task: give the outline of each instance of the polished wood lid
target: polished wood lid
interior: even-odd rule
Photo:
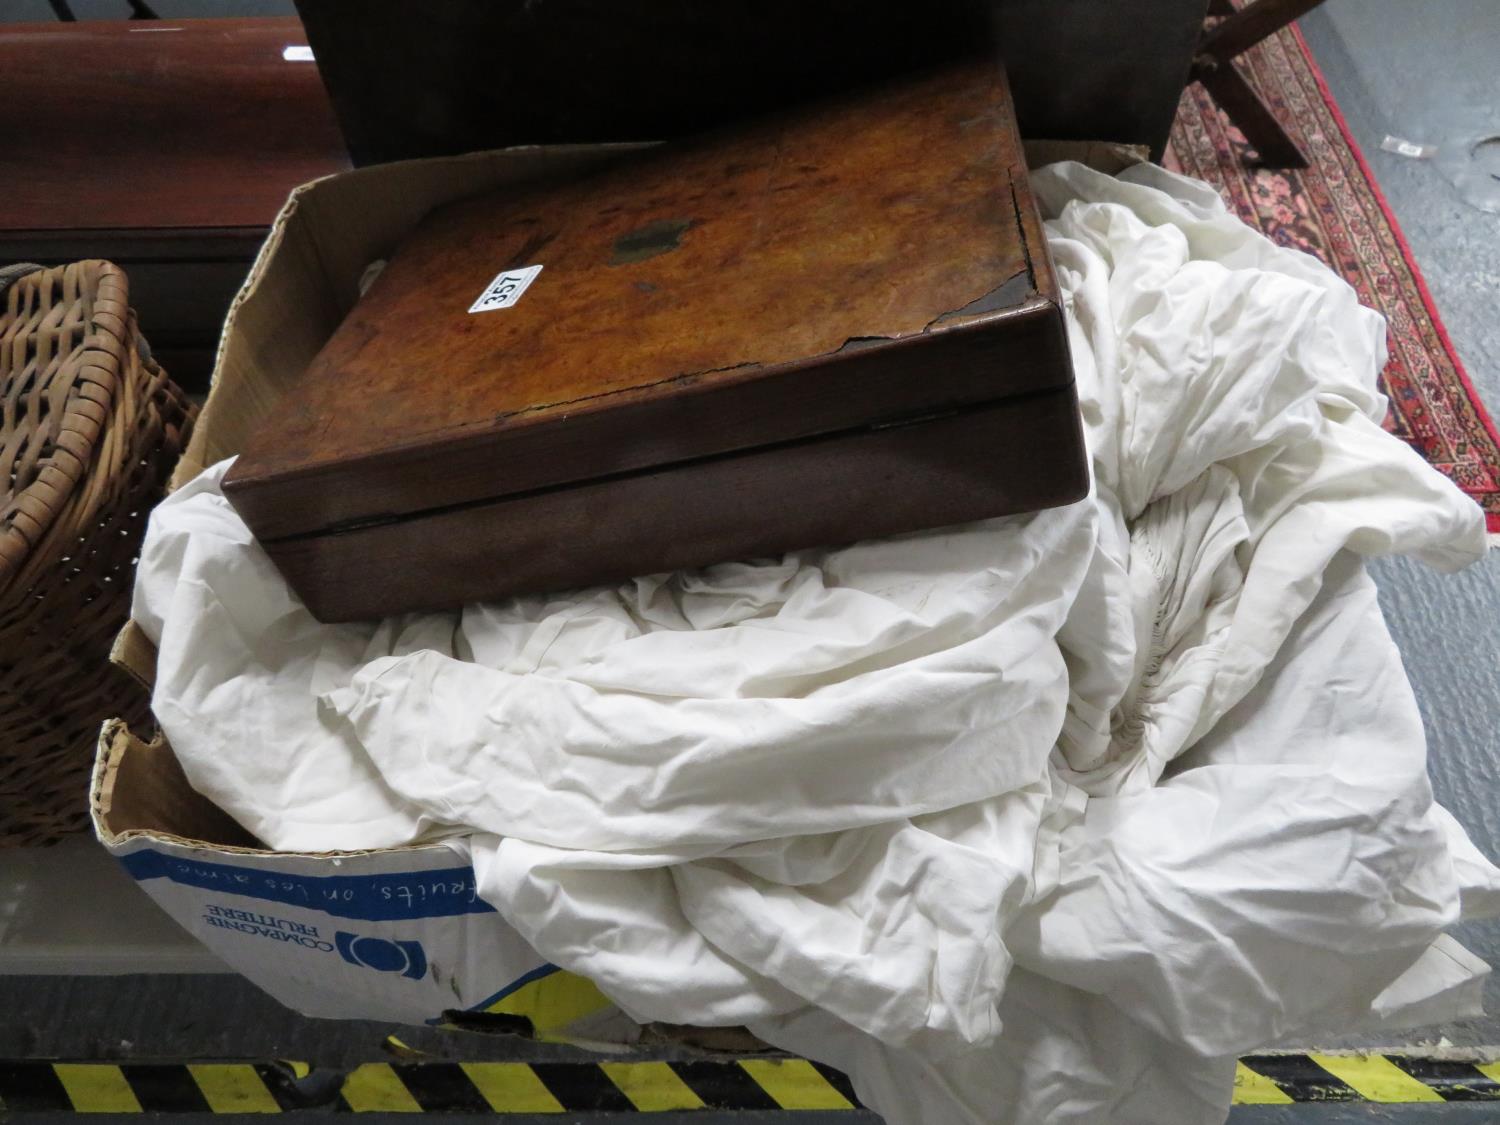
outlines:
[[[893,424],[1067,384],[1073,376],[1056,348],[1029,347],[1027,341],[1061,333],[1061,319],[1002,70],[987,62],[968,64],[633,159],[588,178],[476,198],[436,211],[412,233],[246,450],[224,487],[262,539],[304,534],[854,429]],[[471,312],[488,292],[495,307]]]

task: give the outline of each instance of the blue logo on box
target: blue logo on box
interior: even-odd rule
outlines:
[[[428,964],[424,949],[419,942],[357,935],[343,931],[335,933],[335,948],[346,962],[380,972],[397,973],[412,980],[426,976]]]
[[[119,857],[130,875],[139,882],[161,877],[184,886],[231,893],[264,901],[314,909],[336,917],[359,921],[404,921],[495,912],[492,906],[477,896],[472,867],[461,867],[355,876],[311,876],[251,867],[190,860],[146,848]]]

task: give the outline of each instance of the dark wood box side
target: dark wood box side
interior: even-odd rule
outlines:
[[[1072,372],[1061,308],[1057,302],[1034,292],[1019,308],[996,314],[980,314],[957,326],[902,340],[852,345],[829,357],[748,372],[741,380],[700,385],[686,380],[674,395],[623,396],[580,404],[564,425],[518,426],[500,435],[484,431],[408,446],[385,454],[261,478],[232,475],[224,490],[258,539],[272,541],[409,515],[435,507],[430,498],[439,490],[449,507],[685,461],[684,448],[699,445],[703,427],[715,429],[715,444],[729,452],[781,441],[942,413],[1071,384]],[[861,425],[849,427],[851,399],[860,405]],[[1050,290],[1050,269],[1044,257],[1036,259]],[[788,425],[788,410],[796,410],[796,426]]]
[[[522,592],[563,589],[740,558],[773,556],[800,547],[836,544],[1071,503],[1086,495],[1089,480],[1075,393],[1071,384],[927,421],[787,444],[490,503],[476,504],[340,533],[265,544],[287,580],[320,620],[332,622],[376,617],[399,612],[442,609]]]

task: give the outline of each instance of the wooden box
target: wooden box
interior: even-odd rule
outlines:
[[[1032,510],[1079,500],[1089,485],[1062,315],[1003,75],[993,63],[968,65],[624,162],[583,179],[476,197],[437,210],[416,228],[248,445],[225,481],[225,493],[318,618],[333,622],[569,587]]]

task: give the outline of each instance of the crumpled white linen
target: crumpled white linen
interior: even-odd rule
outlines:
[[[1426,1019],[1467,1014],[1474,971],[1442,956],[1441,930],[1459,917],[1500,912],[1500,875],[1430,796],[1418,713],[1359,557],[1400,551],[1453,570],[1485,549],[1479,509],[1380,425],[1384,325],[1324,266],[1249,231],[1206,186],[1143,165],[1115,179],[1066,163],[1033,174],[1062,288],[1094,474],[1091,498],[1068,508],[848,547],[364,625],[319,626],[294,599],[219,492],[220,465],[175,494],[154,515],[138,574],[134,615],[160,647],[154,707],[192,782],[273,847],[289,850],[378,847],[441,836],[472,856],[481,893],[549,959],[589,976],[637,1019],[751,1026],[769,1040],[849,1068],[863,1097],[899,1122],[1213,1121],[1226,1113],[1235,1054],[1282,1038],[1420,1011]]]

